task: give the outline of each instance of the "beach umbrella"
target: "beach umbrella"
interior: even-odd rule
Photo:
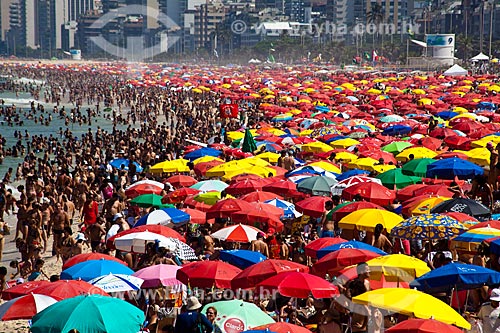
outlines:
[[[484,171],[481,167],[471,162],[458,158],[449,158],[445,159],[439,160],[427,166],[427,171],[426,176],[429,178],[452,179],[458,178],[459,179],[471,179],[479,175],[483,175]]]
[[[151,288],[168,287],[172,287],[176,290],[181,290],[183,285],[181,281],[177,280],[177,271],[183,267],[181,266],[161,264],[146,267],[135,272],[132,276],[142,279],[143,281],[141,288],[144,289]]]
[[[432,296],[419,291],[411,289],[393,288],[385,288],[371,291],[369,291],[353,298],[353,302],[396,312],[408,316],[424,319],[428,319],[432,318],[443,323],[452,324],[465,329],[470,329],[471,325],[459,314],[447,304]]]
[[[354,202],[348,202],[345,204],[339,205],[332,210],[332,218],[337,221],[341,220],[343,218],[353,212],[357,211],[361,209],[376,209],[385,210],[385,208],[375,204],[369,202],[363,201],[358,201]]]
[[[342,242],[327,246],[320,249],[316,251],[317,257],[319,260],[329,253],[337,251],[341,249],[359,249],[368,250],[375,253],[382,255],[382,256],[388,254],[383,251],[375,247],[370,245],[363,242],[356,241],[352,241]]]
[[[455,198],[443,202],[431,209],[431,213],[435,213],[456,212],[464,213],[473,217],[481,221],[487,219],[491,216],[491,212],[487,207],[480,203],[474,200],[466,198]]]
[[[276,322],[278,323],[264,325],[256,327],[254,327],[254,330],[267,332],[286,333],[312,333],[309,329],[296,325],[285,322]],[[252,332],[254,331],[250,331],[248,332]]]
[[[350,177],[358,175],[365,175],[367,176],[371,172],[367,170],[356,169],[352,169],[342,173],[342,174],[336,177],[336,178],[339,182],[344,180]]]
[[[60,301],[47,308],[33,317],[33,322],[30,328],[31,332],[36,333],[52,333],[67,332],[74,329],[81,333],[100,332],[119,333],[137,333],[141,328],[145,318],[143,311],[127,302],[118,298],[95,296],[97,295],[83,295]],[[119,320],[116,319],[118,314]]]
[[[291,271],[302,272],[309,272],[309,268],[304,265],[286,260],[268,259],[248,267],[242,271],[232,279],[231,286],[234,289],[242,288],[243,289],[256,287],[255,286],[259,283],[270,277],[274,276],[280,273]]]
[[[153,165],[149,170],[149,172],[154,173],[167,173],[183,172],[187,172],[191,171],[187,164],[190,160],[182,159],[178,159],[174,160],[169,160]]]
[[[263,261],[267,259],[264,255],[258,252],[246,250],[221,250],[220,253],[220,260],[227,262],[239,268],[244,269],[252,265]]]
[[[430,269],[427,265],[427,263],[419,259],[402,254],[389,254],[391,255],[382,256],[368,260],[367,263],[371,269],[371,275],[376,279],[380,280],[380,276],[383,274],[388,281],[401,281],[410,282],[426,273],[430,271]]]
[[[265,191],[267,191],[278,194],[279,195],[285,196],[289,196],[292,194],[297,192],[296,187],[297,186],[294,182],[286,180],[280,180],[275,182],[264,185],[262,189]]]
[[[326,171],[339,174],[341,173],[341,171],[338,166],[330,162],[325,161],[321,160],[321,161],[312,162],[308,164],[307,165],[307,166],[318,167]]]
[[[273,199],[264,201],[264,203],[271,205],[283,210],[283,218],[287,219],[291,219],[298,218],[302,216],[302,214],[296,210],[295,205],[287,201],[276,198],[277,199]]]
[[[116,238],[135,233],[144,232],[146,231],[152,233],[168,238],[174,238],[182,242],[186,242],[186,239],[176,231],[169,227],[160,225],[144,225],[142,226],[138,226],[121,232],[111,237],[107,241],[107,247],[111,249],[115,249],[114,245],[114,241]],[[95,258],[90,255],[88,260],[97,259],[101,258]],[[126,264],[119,260],[115,260],[121,263]],[[107,256],[102,258],[107,259]],[[113,260],[115,259],[111,259],[109,260]]]
[[[176,188],[184,187],[188,187],[193,185],[197,183],[198,181],[192,177],[191,176],[183,175],[175,175],[165,179],[167,180],[164,181],[169,183]]]
[[[256,326],[274,323],[274,320],[266,313],[254,304],[240,300],[227,300],[206,304],[202,310],[203,314],[211,307],[217,308],[217,316],[214,322],[225,332],[241,332],[242,330],[251,329]],[[236,330],[233,328],[235,327],[239,328]]]
[[[413,193],[413,197],[423,196],[424,195],[429,197],[432,196],[449,197],[453,197],[454,193],[449,190],[449,186],[442,184],[437,184],[433,185],[426,185],[422,187],[416,189]]]
[[[255,208],[249,203],[245,201],[238,199],[225,199],[219,201],[207,210],[207,218],[226,218],[230,217],[233,213],[241,211],[250,211]]]
[[[397,155],[396,154],[396,159],[399,161],[405,162],[409,160],[410,160],[410,155],[413,155],[414,160],[415,159],[426,158],[433,158],[438,155],[437,154],[437,153],[427,148],[423,147],[411,147],[407,148]]]
[[[141,195],[150,194],[154,194],[158,195],[162,192],[164,185],[160,183],[159,182],[160,185],[148,183],[135,183],[137,184],[133,184],[127,188],[126,187],[125,194],[130,198],[135,198]]]
[[[342,198],[349,200],[353,200],[358,194],[364,200],[377,204],[381,206],[385,206],[391,204],[396,197],[395,193],[391,191],[384,186],[377,183],[372,182],[356,184],[345,189],[342,193]]]
[[[490,269],[475,265],[452,262],[450,263],[435,269],[421,276],[410,283],[410,287],[424,292],[431,293],[448,292],[453,290],[468,290],[482,287],[483,286],[495,286],[500,285],[500,273]]]
[[[109,166],[110,165],[114,168],[121,170],[123,169],[128,171],[129,169],[130,160],[122,158],[116,158],[109,162]],[[140,173],[140,172],[144,171],[143,170],[142,166],[138,163],[134,161],[133,163],[136,167],[136,171]]]
[[[230,288],[232,279],[242,271],[238,268],[222,261],[199,261],[186,264],[177,271],[176,278],[187,286],[202,288]]]
[[[189,214],[175,208],[163,208],[161,209],[155,210],[142,217],[136,222],[134,226],[150,225],[153,224],[153,225],[158,224],[168,226],[178,226],[189,222],[190,218]]]
[[[131,275],[117,274],[108,274],[93,279],[89,281],[89,284],[93,285],[99,288],[108,293],[117,292],[131,291],[140,289],[142,284],[144,281],[142,279],[135,277]]]
[[[414,159],[404,164],[402,168],[402,173],[406,175],[413,176],[422,177],[426,177],[427,170],[427,166],[432,163],[436,162],[436,160],[435,159],[427,158],[423,158],[419,159]]]
[[[202,191],[208,192],[209,191],[216,191],[220,192],[224,190],[229,185],[219,180],[207,180],[205,181],[201,181],[191,186],[190,188],[196,189]]]
[[[130,204],[136,206],[144,208],[157,207],[157,208],[166,207],[173,207],[172,205],[168,204],[164,204],[162,201],[162,196],[155,194],[144,194],[136,197],[130,201]]]
[[[348,248],[344,248],[327,254],[315,263],[312,268],[313,273],[319,276],[325,276],[326,273],[333,275],[344,268],[348,266],[356,265],[359,263],[365,262],[369,260],[380,256],[380,254],[368,250]]]
[[[352,229],[356,228],[358,230],[371,231],[373,232],[377,224],[382,224],[385,229],[389,232],[404,219],[395,213],[384,210],[376,209],[360,209],[347,215],[339,221],[339,227],[348,229]]]
[[[453,218],[445,215],[433,213],[434,214],[427,214],[410,217],[394,227],[391,232],[391,236],[403,239],[419,239],[423,240],[442,239],[450,239],[467,230],[467,228]]]
[[[336,244],[348,242],[344,239],[339,237],[323,237],[314,240],[309,243],[305,246],[305,251],[306,255],[315,258],[317,258],[317,251],[328,246]]]
[[[376,176],[376,178],[380,180],[383,185],[391,189],[397,188],[400,189],[412,184],[417,184],[415,183],[421,182],[421,178],[414,176],[410,176],[403,174],[402,169],[398,168],[389,170]]]
[[[212,205],[205,204],[205,203],[194,200],[194,196],[188,196],[185,200],[183,204],[186,208],[187,207],[201,211],[206,213],[211,207]]]
[[[412,318],[403,321],[391,327],[384,332],[389,333],[433,333],[437,332],[444,333],[462,333],[462,330],[454,326],[432,319],[422,319]]]
[[[105,291],[97,289],[91,284],[85,281],[79,280],[60,280],[50,283],[41,285],[31,291],[31,293],[44,295],[59,299],[64,299],[73,297],[78,296],[84,294],[93,294],[105,296],[109,296]]]
[[[488,227],[479,228],[470,230],[463,233],[452,240],[450,247],[462,252],[471,252],[475,253],[477,251],[478,247],[483,241],[500,236],[500,230],[494,228]]]
[[[222,195],[221,192],[214,191],[210,191],[208,192],[204,192],[194,195],[193,199],[196,201],[206,204],[213,206],[211,205],[213,205],[222,199]],[[226,198],[231,197],[229,198],[233,198],[234,197],[228,195]]]
[[[33,290],[42,285],[49,284],[49,281],[43,280],[37,280],[33,281],[30,281],[20,284],[15,285],[2,291],[1,298],[4,300],[9,300],[26,295],[32,292],[32,290]]]
[[[193,169],[197,176],[205,176],[208,170],[212,170],[211,169],[224,163],[223,161],[213,160],[215,161],[208,162],[204,162],[196,164],[195,165]]]
[[[188,252],[187,255],[196,257],[193,250],[189,246],[175,238],[166,237],[162,235],[152,232],[146,231],[130,233],[114,238],[114,244],[115,248],[122,251],[137,253],[146,253],[147,243],[154,243],[156,247],[164,247],[181,258],[180,248]],[[188,259],[183,257],[180,259]]]
[[[315,298],[330,298],[339,295],[338,288],[322,278],[308,273],[300,272],[283,272],[285,273],[280,273],[275,276],[268,278],[257,284],[256,288],[262,290],[262,289],[271,290],[277,290],[281,295],[289,297],[307,298],[311,295]]]
[[[372,277],[369,277],[370,286],[371,290],[386,288],[404,288],[409,289],[409,283],[404,281],[387,281],[384,275],[380,275],[378,280]],[[358,277],[357,269],[357,265],[353,265],[346,268],[337,273],[338,274],[337,279],[340,282],[344,284]]]
[[[248,243],[252,241],[257,239],[257,234],[262,231],[252,226],[239,224],[237,225],[229,226],[221,229],[210,235],[213,238],[218,239],[222,241],[235,242]]]
[[[404,135],[409,133],[412,131],[412,127],[404,125],[398,124],[387,127],[383,131],[383,135],[388,135],[393,136]]]
[[[189,196],[195,195],[201,192],[198,190],[184,187],[176,189],[172,192],[168,193],[167,195],[162,198],[162,203],[181,203]]]
[[[245,135],[243,140],[242,149],[243,152],[253,153],[257,148],[256,143],[251,133],[250,134],[250,129],[247,128],[245,131]]]
[[[187,159],[192,162],[197,159],[206,156],[218,157],[223,154],[223,152],[219,150],[207,147],[203,147],[203,148],[198,149],[186,154],[185,154],[184,158]]]
[[[313,176],[300,181],[297,185],[297,191],[318,196],[332,196],[332,187],[338,182],[331,178],[323,176]]]
[[[243,195],[240,199],[251,203],[252,202],[263,202],[277,200],[282,201],[283,197],[274,193],[265,191],[261,191],[257,190],[257,191],[253,192]]]
[[[8,301],[0,305],[0,320],[4,321],[24,319],[30,319],[38,313],[53,304],[57,303],[62,298],[56,298],[44,295],[31,293],[24,296],[19,297]]]
[[[188,208],[183,208],[181,210],[190,215],[190,223],[197,224],[202,224],[209,223],[213,224],[215,221],[212,219],[207,221],[206,214],[205,212],[199,210]]]
[[[89,253],[84,253],[76,255],[67,260],[62,266],[63,270],[70,267],[75,265],[76,264],[90,260],[98,260],[103,259],[108,260],[115,261],[121,264],[125,265],[127,264],[123,261],[113,256],[108,255],[103,253],[96,252],[93,252]]]
[[[325,203],[331,201],[331,198],[327,197],[322,197],[314,196],[309,198],[302,200],[296,203],[296,207],[298,211],[306,215],[317,218],[321,217],[325,210]]]
[[[449,216],[457,220],[470,229],[473,229],[477,227],[485,227],[489,224],[484,222],[480,223],[479,222],[479,221],[473,217],[469,215],[464,213],[450,212],[445,212],[447,213],[443,213],[443,215]],[[500,221],[497,226],[492,224],[491,226],[495,228],[500,229]]]
[[[347,178],[340,181],[336,184],[332,186],[332,194],[337,195],[341,195],[344,189],[357,184],[367,182],[373,182],[377,183],[382,184],[382,183],[379,179],[371,177],[368,177],[364,175],[355,175],[357,176],[352,176]]]
[[[196,167],[197,164],[204,163],[208,163],[216,161],[217,162],[223,163],[225,161],[221,159],[213,156],[208,156],[208,155],[199,158],[193,161],[193,163]],[[184,186],[191,186],[189,185],[181,185]],[[174,175],[173,177],[175,177]]]
[[[441,202],[452,199],[447,197],[427,197],[423,195],[414,198],[409,204],[403,207],[403,214],[410,215],[417,215],[430,214],[430,210]]]
[[[101,259],[99,260],[91,260],[79,263],[61,272],[60,278],[64,280],[76,280],[80,279],[84,281],[89,281],[97,277],[111,273],[128,275],[133,274],[133,270],[132,270],[126,266],[114,261]]]
[[[253,192],[262,190],[262,188],[266,183],[267,185],[267,181],[262,178],[255,180],[246,180],[235,182],[229,185],[225,190],[226,193],[233,195],[239,195],[248,194]]]

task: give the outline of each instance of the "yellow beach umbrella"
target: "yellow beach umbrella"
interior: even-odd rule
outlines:
[[[272,168],[268,167],[253,165],[255,166],[251,166],[244,168],[243,168],[236,170],[232,170],[226,173],[222,178],[222,180],[227,181],[238,175],[247,174],[253,174],[259,176],[263,178],[272,177],[276,175],[276,170]]]
[[[416,203],[409,207],[408,212],[412,215],[417,215],[430,214],[430,210],[435,206],[440,203],[447,200],[451,199],[452,198],[444,197],[431,197]]]
[[[378,160],[368,157],[364,158],[359,158],[355,160],[348,164],[348,167],[351,168],[356,168],[364,170],[371,170],[372,167],[377,163],[378,163]]]
[[[483,166],[488,166],[490,162],[491,152],[486,148],[476,148],[468,151],[464,151],[463,153],[467,155],[469,161],[478,165]]]
[[[341,139],[332,141],[330,144],[332,147],[337,148],[345,148],[360,144],[361,143],[357,140],[350,138],[344,138],[346,139]]]
[[[382,273],[388,281],[404,281],[409,282],[431,271],[427,264],[427,263],[417,258],[402,254],[393,254],[371,259],[367,263],[371,268],[373,276],[376,280],[380,280]]]
[[[370,170],[370,171],[374,171],[380,174],[385,172],[396,168],[396,166],[395,165],[383,164],[379,164],[377,165],[373,165]]]
[[[458,106],[453,108],[453,112],[460,113],[458,114],[467,113],[469,112],[466,108]]]
[[[342,173],[342,171],[335,165],[331,163],[324,161],[316,161],[318,162],[312,162],[307,165],[314,166],[324,169],[323,170],[329,171],[335,173]]]
[[[203,163],[207,162],[216,161],[225,162],[221,159],[213,156],[207,156],[209,155],[198,158],[193,161],[193,164],[196,165],[199,163]]]
[[[422,89],[414,89],[413,91],[412,89],[412,93],[416,95],[424,95],[427,93]]]
[[[357,228],[358,230],[371,231],[373,232],[377,224],[382,224],[387,231],[390,232],[394,226],[400,223],[403,219],[402,217],[394,213],[388,211],[376,209],[361,209],[347,215],[339,221],[339,227],[347,229],[352,229]]]
[[[353,298],[353,302],[391,311],[399,313],[406,316],[424,319],[433,319],[445,323],[454,325],[469,330],[472,325],[452,308],[442,301],[428,294],[413,289],[397,288],[383,288],[381,289],[369,291]]]
[[[352,153],[348,152],[340,152],[335,154],[335,159],[338,161],[343,160],[341,161],[346,162],[348,163],[354,161],[358,159],[358,156]]]
[[[423,158],[433,158],[438,155],[437,153],[425,147],[411,147],[404,149],[400,154],[396,155],[396,159],[399,161],[405,162],[409,160],[409,155],[414,155],[412,156],[416,159]]]
[[[315,153],[328,152],[333,150],[333,148],[327,144],[319,141],[314,141],[316,142],[306,143],[308,144],[303,144],[301,148],[303,152],[310,152]]]
[[[238,170],[246,168],[252,166],[248,163],[244,161],[246,160],[235,160],[233,161],[227,162],[216,166],[208,170],[207,171],[205,175],[208,177],[221,177],[225,175],[227,173],[234,172]]]
[[[270,152],[267,152],[256,155],[256,157],[271,163],[276,163],[278,160],[280,156],[281,155],[276,153]]]
[[[152,173],[161,173],[166,172],[164,173],[185,172],[189,172],[190,170],[187,164],[190,161],[183,159],[178,159],[174,160],[161,162],[151,167],[149,170]]]

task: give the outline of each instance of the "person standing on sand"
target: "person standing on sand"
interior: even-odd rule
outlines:
[[[53,241],[52,256],[56,255],[59,257],[61,250],[59,247],[60,241],[66,227],[71,227],[69,216],[64,210],[61,203],[56,203],[55,208],[54,214],[52,216],[51,223],[51,227],[54,237]]]
[[[258,252],[264,255],[268,258],[269,256],[269,251],[267,243],[265,243],[263,239],[264,239],[265,235],[261,232],[260,231],[257,235],[257,239],[252,241],[251,244],[251,251]]]

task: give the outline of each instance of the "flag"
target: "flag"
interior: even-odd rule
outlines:
[[[253,153],[257,148],[255,141],[249,129],[247,128],[245,131],[245,135],[243,140],[242,149],[243,152],[248,152]]]
[[[364,52],[363,54],[366,59],[369,60],[370,60],[370,56],[368,52]]]
[[[414,33],[411,28],[408,28],[408,35],[413,38],[415,34]]]
[[[236,104],[221,104],[220,107],[220,114],[221,118],[237,118],[238,116],[238,105]]]
[[[271,54],[269,54],[268,58],[268,62],[273,63],[275,63],[275,59],[273,55]]]
[[[218,53],[216,49],[214,49],[214,55],[216,58],[220,58],[219,57]]]
[[[378,56],[375,50],[373,50],[372,53],[372,60],[373,62],[377,61],[377,58]]]

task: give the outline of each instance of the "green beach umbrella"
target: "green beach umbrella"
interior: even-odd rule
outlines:
[[[300,181],[297,185],[297,191],[314,195],[323,196],[328,196],[332,195],[332,187],[339,182],[331,178],[324,176],[313,176]]]
[[[169,204],[165,204],[161,202],[162,197],[161,195],[153,194],[144,194],[138,196],[130,201],[131,204],[134,205],[145,208],[151,207],[168,208],[173,208],[174,206]]]
[[[140,331],[145,319],[143,311],[127,302],[117,298],[108,297],[104,297],[97,295],[83,295],[66,299],[58,302],[47,308],[33,317],[33,323],[30,329],[31,333],[55,333],[68,332],[74,328],[81,333],[97,333],[101,332],[114,333],[136,333]]]
[[[243,141],[242,147],[242,151],[245,152],[253,153],[257,148],[255,141],[249,129],[247,128],[245,131],[245,135]]]
[[[437,161],[435,159],[427,158],[422,158],[420,159],[414,159],[404,164],[402,168],[402,172],[403,174],[411,176],[426,177],[427,167],[427,165]]]
[[[382,147],[381,150],[387,152],[391,153],[396,155],[406,148],[414,145],[410,144],[412,143],[401,141],[396,141]]]
[[[414,184],[421,182],[421,177],[409,176],[402,173],[402,169],[396,168],[387,171],[375,177],[375,178],[380,179],[383,185],[392,190],[395,186],[397,189],[401,189],[409,185]]]
[[[235,331],[233,327],[241,328],[245,331],[258,326],[274,323],[273,319],[259,308],[255,304],[238,300],[231,300],[227,301],[220,301],[208,304],[203,308],[202,313],[205,313],[209,307],[214,307],[217,311],[217,316],[215,323],[221,328],[223,332],[231,332]]]

